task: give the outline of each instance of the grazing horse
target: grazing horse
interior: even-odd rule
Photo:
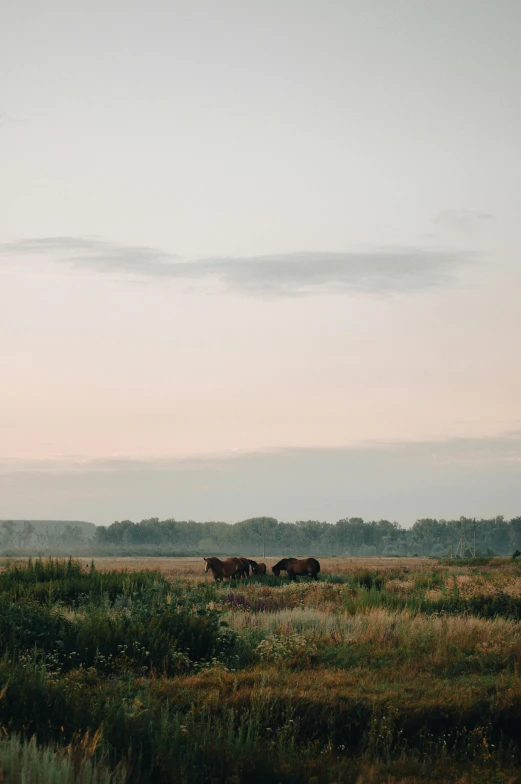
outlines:
[[[296,580],[297,575],[301,576],[310,575],[313,579],[318,579],[318,574],[320,571],[320,563],[314,558],[297,559],[295,558],[287,558],[280,561],[274,566],[272,568],[272,572],[278,577],[281,571],[286,571],[290,580]]]
[[[252,560],[248,559],[251,567],[252,575],[266,575],[266,565],[263,563],[258,563]]]
[[[243,557],[239,557],[237,560],[239,561],[241,565],[239,569],[235,575],[242,578],[248,578],[250,573],[250,562],[247,558]]]
[[[239,558],[232,557],[223,561],[216,557],[205,557],[205,572],[212,571],[215,580],[223,580],[227,577],[230,578],[234,577],[238,573],[242,573],[244,567]]]

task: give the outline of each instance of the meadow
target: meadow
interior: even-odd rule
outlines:
[[[202,558],[99,559],[90,560],[3,560],[0,565],[0,782],[165,783],[313,782],[317,784],[399,782],[521,782],[521,567],[506,558],[440,561],[423,558],[323,558],[318,582],[303,578],[295,584],[274,575],[217,583],[205,572]]]

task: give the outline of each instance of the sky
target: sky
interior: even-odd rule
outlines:
[[[4,0],[0,14],[0,518],[85,519],[98,523],[149,517],[235,521],[260,514],[292,519],[387,518],[409,525],[419,517],[521,515],[521,220],[521,48],[521,5],[515,0],[299,0],[99,2]]]

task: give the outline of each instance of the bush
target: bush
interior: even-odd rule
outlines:
[[[115,673],[121,670],[138,673],[154,671],[170,676],[194,663],[226,655],[233,643],[234,635],[223,626],[219,610],[207,608],[203,594],[188,590],[182,591],[153,573],[138,573],[137,577],[115,572],[101,575],[93,569],[80,574],[74,562],[52,562],[31,564],[27,567],[14,566],[0,577],[0,589],[9,587],[0,598],[0,654],[41,662],[49,671],[65,671],[80,667],[95,667],[99,672]],[[37,602],[38,590],[46,586],[52,590],[54,596],[79,598],[79,590],[90,599],[72,619],[61,614],[58,602],[52,609]],[[9,591],[18,594],[16,603],[5,597]]]

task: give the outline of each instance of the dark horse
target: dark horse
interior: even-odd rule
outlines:
[[[245,577],[245,578],[249,577],[250,571],[250,561],[244,557],[240,557],[237,559],[240,563],[240,567],[235,576],[241,577]]]
[[[320,563],[314,558],[310,557],[310,558],[301,559],[291,558],[283,559],[271,568],[274,575],[279,576],[281,571],[286,571],[290,580],[296,580],[297,575],[301,576],[310,575],[313,579],[318,579],[318,574],[320,571]]]
[[[212,571],[215,580],[222,580],[225,578],[231,578],[239,574],[241,577],[244,570],[244,566],[241,562],[239,558],[232,557],[225,560],[221,560],[216,557],[205,557],[205,572]]]
[[[248,559],[251,569],[253,575],[266,575],[266,565],[263,563],[258,563],[252,560]]]

